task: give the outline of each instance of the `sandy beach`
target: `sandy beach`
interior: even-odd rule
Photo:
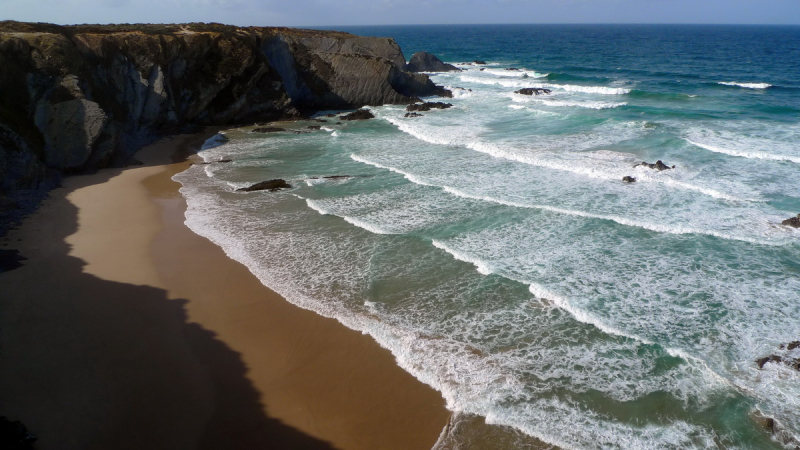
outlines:
[[[201,144],[207,133],[166,138],[136,154],[143,165],[68,178],[23,225],[0,242],[4,249],[16,249],[28,259],[22,267],[0,275],[0,414],[22,422],[38,437],[37,449],[337,448],[342,449],[429,449],[435,444],[450,415],[440,394],[397,367],[392,355],[369,338],[336,322],[292,305],[260,283],[244,266],[226,257],[222,250],[183,225],[185,203],[171,177],[191,163],[174,161],[173,154],[187,154],[187,146]]]

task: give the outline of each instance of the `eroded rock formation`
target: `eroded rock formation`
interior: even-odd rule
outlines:
[[[413,54],[411,60],[404,66],[404,70],[411,72],[437,72],[460,71],[462,70],[450,64],[445,63],[435,56],[424,51]]]
[[[183,130],[190,126],[243,124],[302,117],[319,110],[343,110],[382,104],[411,104],[438,91],[427,75],[403,72],[405,58],[399,46],[390,38],[361,37],[341,32],[275,28],[244,28],[217,24],[66,26],[0,21],[0,208],[18,205],[20,191],[52,187],[62,174],[83,172],[127,163],[136,150],[160,136]]]

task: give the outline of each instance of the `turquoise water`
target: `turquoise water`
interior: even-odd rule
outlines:
[[[757,366],[754,360],[772,354],[800,357],[800,350],[782,350],[778,346],[800,338],[800,231],[779,224],[800,211],[800,27],[598,26],[430,26],[345,29],[358,34],[394,36],[408,55],[423,48],[466,70],[432,76],[437,83],[454,88],[453,107],[406,119],[401,106],[372,107],[377,119],[343,124],[300,122],[287,125],[298,130],[321,124],[319,132],[254,134],[244,129],[227,131],[228,141],[211,139],[200,154],[207,162],[230,157],[234,163],[197,165],[176,177],[188,202],[187,225],[215,242],[289,300],[369,334],[394,353],[403,368],[440,391],[457,417],[482,417],[497,429],[478,428],[440,443],[441,448],[517,448],[539,441],[566,448],[776,448],[800,435],[800,372],[784,364]],[[275,193],[236,193],[234,188],[271,178],[286,178],[295,188]],[[528,97],[513,93],[521,87],[547,87],[552,95]],[[677,168],[661,172],[633,165],[659,159]],[[758,418],[775,417],[778,434],[769,434]],[[622,183],[622,176],[636,176],[636,184]],[[486,66],[466,64],[476,58],[488,62]]]

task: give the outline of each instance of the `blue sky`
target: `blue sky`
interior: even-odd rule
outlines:
[[[412,24],[525,23],[717,23],[750,24],[800,24],[800,0],[468,0],[200,0],[0,0],[0,20],[13,20],[60,23],[138,23],[219,22],[245,26],[316,26]]]

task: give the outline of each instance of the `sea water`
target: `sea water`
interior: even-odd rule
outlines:
[[[435,82],[453,89],[452,107],[406,119],[404,106],[372,107],[376,119],[338,124],[338,118],[288,124],[295,132],[256,134],[240,128],[208,141],[200,155],[211,164],[194,166],[176,177],[188,202],[187,225],[216,243],[289,301],[369,334],[395,355],[401,367],[441,392],[452,412],[491,424],[442,438],[439,446],[451,448],[516,448],[540,443],[567,448],[780,448],[800,441],[800,372],[784,363],[768,363],[760,370],[755,360],[765,356],[800,357],[800,352],[779,347],[800,338],[800,231],[779,223],[800,212],[800,27],[668,26],[433,26],[349,28],[352,33],[395,37],[407,55],[425,49],[464,71],[431,75]],[[294,188],[277,192],[238,192],[234,189],[272,178],[285,178]],[[528,96],[513,93],[523,87],[547,88],[550,95]],[[676,168],[662,171],[634,165],[658,160]],[[775,418],[775,435],[763,426],[764,417]]]

